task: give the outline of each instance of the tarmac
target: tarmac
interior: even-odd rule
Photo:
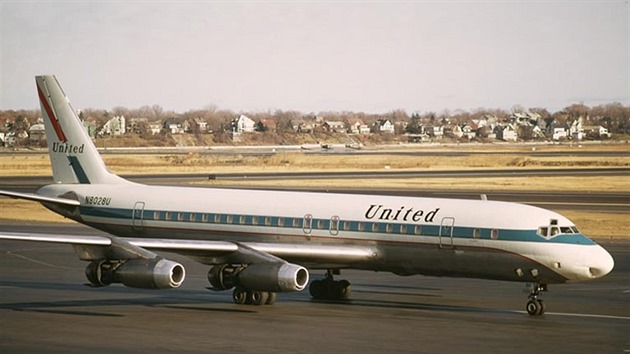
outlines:
[[[84,267],[88,264],[78,260],[70,245],[1,241],[0,246],[0,353],[77,353],[197,352],[212,353],[442,353],[629,353],[630,347],[630,241],[602,242],[616,260],[615,269],[606,277],[588,282],[550,286],[549,291],[543,295],[547,309],[545,316],[531,317],[524,312],[527,294],[522,283],[417,276],[401,277],[392,274],[355,271],[343,271],[340,279],[348,279],[353,285],[352,300],[339,302],[312,301],[307,291],[280,295],[274,306],[249,306],[232,304],[231,293],[207,291],[207,267],[177,255],[165,254],[167,258],[181,262],[187,268],[187,280],[181,288],[172,290],[139,290],[116,285],[104,288],[85,287]],[[0,224],[0,230],[14,232],[43,232],[73,234],[101,234],[81,225],[37,224]],[[310,278],[315,279],[324,275],[313,272]]]

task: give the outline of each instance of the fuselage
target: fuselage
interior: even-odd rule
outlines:
[[[149,186],[129,182],[125,184],[60,184],[45,186],[38,191],[39,195],[72,198],[82,203],[79,207],[48,207],[72,219],[121,237],[144,237],[170,239],[224,240],[241,242],[337,245],[363,245],[378,246],[381,255],[378,259],[356,264],[306,264],[312,268],[352,268],[379,271],[387,271],[402,275],[422,274],[427,275],[469,277],[530,282],[557,283],[592,279],[607,274],[614,265],[612,258],[603,248],[578,231],[571,221],[554,212],[522,204],[492,201],[364,195],[212,188]]]

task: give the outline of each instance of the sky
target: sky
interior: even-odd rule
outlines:
[[[284,1],[228,2],[218,1],[0,1],[1,78],[0,109],[39,109],[33,76],[40,74],[55,74],[75,108],[111,109],[115,107],[136,108],[158,104],[166,110],[182,112],[210,107],[247,112],[294,110],[305,112],[346,111],[384,113],[399,109],[409,112],[437,112],[483,108],[542,107],[554,112],[577,102],[592,106],[615,102],[630,106],[629,1],[406,1],[402,2]]]

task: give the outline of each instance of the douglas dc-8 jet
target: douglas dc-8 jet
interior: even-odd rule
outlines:
[[[583,281],[602,277],[613,269],[614,261],[607,251],[579,231],[571,221],[555,212],[522,204],[483,200],[467,200],[301,192],[141,185],[128,181],[108,171],[96,148],[54,76],[36,76],[36,83],[52,166],[54,184],[43,186],[35,194],[0,191],[0,195],[36,201],[60,215],[106,232],[107,236],[85,236],[0,232],[0,239],[71,244],[79,258],[88,263],[85,272],[91,286],[100,287],[118,283],[137,288],[166,289],[180,287],[185,277],[184,265],[158,255],[160,251],[176,252],[209,266],[208,279],[212,290],[233,290],[233,301],[238,304],[264,305],[275,303],[277,293],[300,291],[308,287],[312,298],[331,300],[350,298],[351,286],[348,281],[333,279],[344,269],[390,272],[399,275],[447,276],[525,282],[533,285],[525,308],[530,315],[542,315],[545,308],[540,296],[548,284]],[[309,269],[325,272],[325,278],[309,282]]]

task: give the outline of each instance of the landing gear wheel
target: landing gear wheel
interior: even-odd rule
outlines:
[[[310,295],[315,299],[320,300],[346,300],[350,298],[352,292],[352,288],[350,282],[346,280],[336,281],[333,278],[332,273],[330,270],[327,274],[325,279],[319,280],[313,280],[309,286]]]
[[[316,299],[320,299],[324,298],[324,286],[323,281],[319,280],[313,280],[309,286],[309,292],[312,297]]]
[[[341,280],[339,283],[341,289],[340,298],[345,300],[349,299],[352,293],[352,287],[349,281],[345,280]]]
[[[277,293],[273,292],[270,292],[269,295],[265,304],[268,305],[272,305],[276,302],[277,298]]]
[[[247,294],[247,303],[257,306],[263,305],[267,302],[269,297],[269,293],[264,291],[249,291]]]
[[[237,304],[241,305],[246,303],[248,296],[247,291],[242,288],[238,287],[234,289],[232,297],[235,304]]]
[[[535,300],[538,302],[539,306],[539,310],[537,315],[543,315],[545,312],[545,306],[542,300],[540,299]]]
[[[535,300],[532,299],[527,302],[526,307],[527,313],[532,316],[536,316],[540,315],[540,311],[542,310],[541,304],[539,301]]]
[[[545,306],[542,300],[538,298],[542,292],[547,291],[547,285],[545,284],[535,283],[532,291],[529,296],[529,300],[526,305],[526,309],[527,313],[531,316],[542,316],[545,312]]]

